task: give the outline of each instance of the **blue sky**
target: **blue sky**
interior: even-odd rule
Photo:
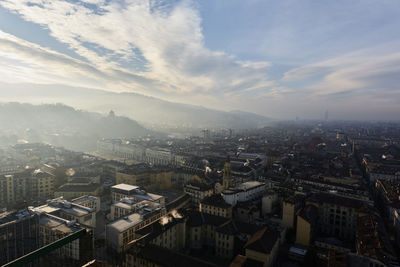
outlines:
[[[224,1],[206,0],[161,1],[109,0],[54,1],[48,0],[2,0],[0,4],[0,81],[10,83],[60,84],[119,92],[130,91],[174,101],[226,110],[241,109],[276,118],[321,118],[325,110],[329,108],[330,117],[338,119],[398,119],[400,107],[400,1],[316,1],[306,0],[288,1],[228,0]]]

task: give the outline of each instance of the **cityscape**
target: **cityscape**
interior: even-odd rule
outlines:
[[[399,266],[400,230],[400,123],[353,123],[327,121],[282,122],[256,130],[236,131],[230,129],[215,131],[205,129],[196,136],[189,136],[183,139],[169,138],[102,139],[97,141],[97,150],[92,153],[77,152],[43,143],[18,143],[2,150],[0,186],[2,209],[0,220],[1,237],[1,265],[10,266],[30,254],[31,265],[49,266],[56,265],[61,261],[68,266],[350,266]],[[51,252],[40,251],[48,245],[54,246]]]
[[[400,267],[400,2],[395,0],[332,1],[294,0],[16,0],[0,0],[0,266],[53,267],[217,267]]]

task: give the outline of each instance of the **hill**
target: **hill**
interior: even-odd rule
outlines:
[[[96,113],[79,110],[73,108],[62,104],[48,104],[38,105],[15,103],[4,103],[0,105],[0,133],[3,143],[7,142],[7,138],[16,139],[24,139],[30,142],[47,142],[54,145],[60,146],[79,151],[88,151],[96,149],[96,141],[101,138],[139,137],[154,133],[144,128],[135,121],[125,117],[117,116],[112,112],[107,116]]]
[[[236,111],[228,112],[210,109],[199,106],[171,102],[134,93],[117,93],[85,88],[73,87],[61,85],[10,84],[0,83],[0,98],[9,101],[27,102],[36,104],[47,103],[63,103],[81,109],[97,112],[106,113],[111,110],[135,120],[141,123],[152,125],[178,127],[211,128],[225,128],[240,129],[257,128],[265,126],[271,122],[269,118],[255,114],[241,111]]]

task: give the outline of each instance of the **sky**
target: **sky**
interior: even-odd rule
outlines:
[[[0,82],[65,85],[98,89],[116,92],[134,92],[167,100],[224,110],[241,110],[253,112],[273,118],[288,119],[297,117],[318,119],[323,117],[327,109],[331,119],[370,119],[399,120],[400,114],[400,0],[336,0],[281,0],[277,1],[259,0],[173,0],[169,1],[151,0],[0,0]]]

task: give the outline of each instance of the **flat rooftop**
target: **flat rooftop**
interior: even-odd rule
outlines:
[[[106,227],[108,227],[116,229],[120,233],[125,231],[134,226],[142,221],[142,218],[140,214],[136,213],[134,213],[117,220],[111,223]]]
[[[140,189],[138,188],[140,187],[127,184],[125,184],[121,183],[123,184],[118,184],[111,187],[113,189],[117,189],[127,191],[135,190],[136,189]]]

